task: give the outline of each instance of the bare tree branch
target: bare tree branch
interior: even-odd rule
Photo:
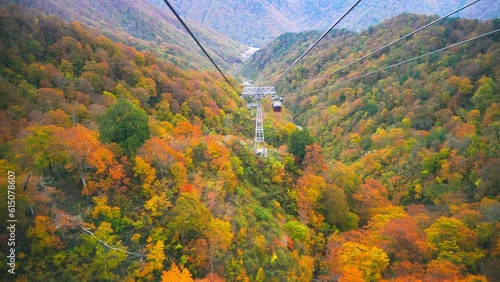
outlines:
[[[118,248],[112,246],[108,244],[101,239],[96,236],[90,229],[86,227],[80,226],[80,230],[85,233],[95,238],[97,238],[99,243],[110,249],[124,253],[128,254],[129,255],[140,257],[141,262],[145,256],[146,255],[142,254],[131,252]]]

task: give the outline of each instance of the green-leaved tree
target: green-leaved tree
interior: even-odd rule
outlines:
[[[313,138],[310,133],[306,130],[296,129],[296,130],[292,132],[289,138],[288,144],[289,148],[289,152],[293,154],[299,162],[302,162],[306,154],[306,146],[310,145],[314,142]]]
[[[119,100],[107,109],[105,114],[101,117],[99,125],[100,139],[104,142],[116,142],[130,157],[150,136],[150,129],[148,123],[148,114],[141,108],[125,100]]]

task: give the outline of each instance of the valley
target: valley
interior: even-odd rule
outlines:
[[[16,174],[16,250],[8,250],[8,193],[0,193],[1,252],[15,255],[15,267],[0,263],[0,277],[9,281],[381,281],[498,281],[500,256],[500,84],[500,24],[498,6],[484,0],[457,16],[447,19],[350,66],[342,67],[437,19],[439,15],[465,4],[460,0],[407,2],[404,7],[393,2],[367,1],[321,41],[280,80],[276,80],[331,24],[330,17],[342,13],[350,3],[312,0],[248,1],[171,1],[235,88],[227,83],[160,0],[120,1],[83,0],[79,2],[18,0],[0,5],[0,168],[3,176]],[[240,94],[246,85],[270,86],[273,82],[278,95],[283,98],[282,112],[273,112],[271,99],[262,99],[267,157],[254,155],[255,115]],[[485,36],[415,60],[407,60],[491,32]],[[1,176],[1,191],[11,190],[11,178]]]

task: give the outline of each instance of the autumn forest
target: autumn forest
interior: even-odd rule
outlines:
[[[179,53],[163,57],[151,50],[140,51],[77,21],[70,22],[21,6],[10,4],[0,6],[0,232],[1,252],[8,255],[8,171],[15,172],[16,259],[15,274],[10,274],[5,254],[0,265],[0,281],[357,281],[450,281],[471,282],[500,281],[500,244],[500,36],[496,34],[363,79],[331,86],[344,76],[353,77],[500,27],[500,21],[452,18],[360,63],[357,68],[348,69],[306,85],[352,60],[427,23],[436,17],[404,14],[359,32],[334,29],[275,89],[284,96],[283,113],[272,113],[270,100],[264,101],[268,157],[256,157],[253,152],[254,116],[238,93],[212,68],[189,68]],[[243,77],[268,84],[319,35],[316,31],[283,34],[260,49],[228,79],[235,85],[240,85]]]

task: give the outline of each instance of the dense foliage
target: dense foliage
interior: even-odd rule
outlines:
[[[178,23],[176,18],[169,10],[162,0],[160,4],[163,10],[146,1],[124,0],[92,0],[72,1],[50,0],[10,0],[5,2],[14,2],[37,11],[43,11],[50,15],[54,15],[68,22],[77,21],[98,30],[102,34],[114,41],[123,43],[140,51],[149,51],[154,53],[160,58],[166,59],[178,66],[186,67],[211,68],[212,66],[184,28]],[[208,50],[216,62],[224,68],[230,68],[234,64],[241,63],[240,53],[245,49],[243,45],[212,29],[208,29],[196,21],[188,21],[188,25]]]
[[[15,170],[18,184],[17,191],[18,240],[16,279],[23,281],[307,281],[378,281],[385,278],[400,281],[428,280],[493,281],[499,259],[498,186],[498,131],[489,125],[498,121],[497,62],[498,44],[492,39],[477,49],[481,54],[473,59],[480,70],[467,80],[457,75],[458,68],[447,66],[448,72],[422,71],[400,83],[397,76],[370,83],[396,87],[435,77],[432,86],[447,88],[449,112],[442,112],[435,124],[412,123],[428,104],[404,99],[394,90],[385,96],[374,85],[369,92],[342,89],[329,96],[297,97],[292,111],[316,138],[285,121],[289,113],[266,114],[266,139],[271,145],[268,158],[255,158],[251,141],[254,125],[244,103],[216,72],[186,71],[153,55],[115,42],[75,22],[66,24],[54,17],[44,17],[15,6],[0,9],[0,77],[0,171]],[[485,30],[492,24],[458,21],[451,24],[449,35]],[[471,53],[456,49],[452,63],[466,67]],[[413,105],[413,115],[398,117],[393,110],[404,105],[404,116]],[[375,106],[358,114],[366,96]],[[6,210],[6,193],[1,193],[0,210]],[[323,105],[328,101],[339,104],[330,111]],[[333,135],[341,144],[328,142],[327,135]],[[333,114],[315,120],[304,122],[320,114]],[[364,155],[348,154],[351,149],[368,153]],[[5,192],[6,178],[1,177],[0,186]],[[0,264],[0,272],[6,273],[7,264]],[[6,231],[5,220],[0,220],[0,228]],[[6,234],[1,234],[0,241],[7,242]],[[270,109],[270,102],[266,100],[263,107]],[[439,78],[447,82],[441,85],[436,82]],[[359,129],[364,118],[364,132]]]
[[[333,32],[297,66],[285,78],[278,87],[293,115],[296,122],[309,129],[323,149],[327,162],[331,164],[341,162],[353,170],[364,183],[352,194],[345,189],[350,205],[359,217],[361,227],[373,231],[374,222],[384,217],[387,222],[376,227],[383,233],[379,239],[399,240],[395,236],[410,236],[411,232],[405,229],[402,218],[417,220],[414,232],[420,233],[430,244],[427,251],[412,249],[410,253],[423,255],[417,260],[401,255],[401,250],[392,254],[391,243],[377,243],[389,254],[390,266],[385,277],[397,277],[404,272],[420,278],[422,273],[444,268],[441,279],[460,272],[485,273],[491,278],[499,275],[491,265],[499,260],[494,251],[499,242],[492,236],[489,245],[474,244],[471,248],[460,245],[459,240],[439,234],[439,241],[433,242],[432,232],[448,234],[442,228],[438,231],[433,228],[456,225],[456,234],[470,234],[468,241],[477,243],[499,228],[498,197],[500,182],[500,145],[499,140],[500,104],[499,70],[500,46],[498,34],[493,35],[414,62],[351,82],[326,87],[343,79],[357,76],[495,29],[500,27],[499,19],[483,22],[458,19],[450,19],[351,67],[310,83],[314,79],[321,77],[431,21],[433,18],[410,15],[403,15],[361,33],[338,30]],[[307,45],[302,42],[314,34],[284,34],[274,42],[257,52],[246,67],[246,74],[254,74],[256,79],[273,81]],[[389,204],[406,209],[399,215],[391,215],[387,209],[377,209]],[[401,228],[400,235],[384,233],[387,228]],[[414,217],[419,215],[430,215],[425,224]],[[275,53],[284,54],[278,60],[274,60]],[[469,220],[470,214],[475,214],[473,225]],[[290,41],[296,41],[296,45],[283,44]]]
[[[131,156],[150,136],[150,129],[148,123],[148,116],[146,112],[132,103],[125,100],[121,100],[116,102],[107,109],[106,112],[99,121],[99,129],[101,140],[106,143],[115,142]]]

